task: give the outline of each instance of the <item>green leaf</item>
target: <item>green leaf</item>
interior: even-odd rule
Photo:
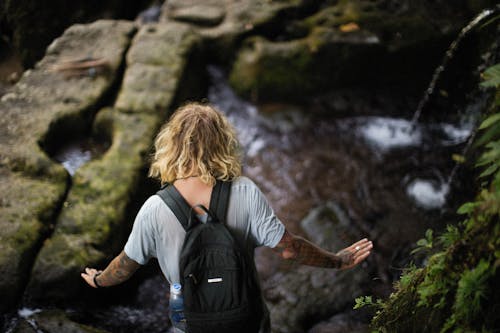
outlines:
[[[354,309],[358,309],[368,305],[369,306],[373,306],[374,304],[372,298],[372,296],[362,296],[355,298],[355,304],[353,308]]]
[[[494,141],[489,143],[485,145],[485,148],[492,149],[496,149],[500,150],[500,140],[496,140],[498,141]]]
[[[500,161],[500,149],[496,150],[490,149],[481,155],[481,156],[476,164],[476,166],[482,166],[491,163],[495,163]]]
[[[496,171],[498,171],[497,170],[499,166],[500,165],[495,164],[491,165],[484,171],[479,175],[479,178],[483,178],[490,175]]]
[[[498,113],[490,116],[483,121],[480,126],[479,129],[483,129],[488,127],[497,122],[500,120],[500,113]]]
[[[460,214],[467,214],[472,213],[477,205],[478,204],[473,202],[469,202],[462,205],[462,206],[458,208],[457,213]]]
[[[475,146],[481,146],[492,141],[497,137],[500,136],[500,122],[495,123],[486,129],[485,128],[485,132],[481,134],[477,141],[475,142]]]
[[[500,64],[497,64],[493,66],[488,68],[483,74],[484,81],[480,85],[484,87],[496,87],[500,86]]]
[[[433,230],[431,229],[427,229],[425,233],[425,236],[428,242],[431,243],[432,243],[433,235]]]

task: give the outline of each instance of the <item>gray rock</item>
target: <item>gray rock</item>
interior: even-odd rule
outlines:
[[[353,318],[353,314],[348,312],[335,315],[327,321],[314,325],[307,333],[367,333],[371,332],[370,328],[368,323],[357,320]]]
[[[423,84],[429,80],[430,74],[429,69],[436,65],[435,58],[440,59],[449,42],[468,21],[462,16],[451,13],[457,13],[445,4],[436,4],[434,8],[426,3],[357,0],[334,2],[325,5],[309,16],[289,21],[290,32],[284,28],[280,37],[273,40],[252,36],[245,41],[238,52],[230,76],[230,82],[239,94],[259,100],[281,100],[294,97],[298,100],[339,87],[354,87],[383,84],[405,84],[407,77],[412,77],[412,81],[407,88],[415,87],[416,82]]]
[[[10,93],[2,97],[0,104],[2,134],[0,136],[0,188],[2,195],[0,210],[0,291],[1,296],[0,311],[7,309],[14,304],[27,280],[37,250],[46,235],[53,227],[55,218],[59,210],[67,190],[68,175],[61,165],[54,163],[46,153],[72,135],[77,135],[86,129],[95,107],[111,88],[114,81],[130,36],[134,29],[131,23],[112,21],[99,21],[89,25],[77,25],[71,28],[50,46],[44,59],[38,63],[35,69],[26,72]],[[106,74],[95,77],[86,76],[67,78],[55,67],[67,61],[89,57],[106,59]]]
[[[332,251],[337,251],[353,242],[358,240],[360,236],[359,232],[357,232],[356,227],[351,224],[346,214],[338,204],[334,202],[327,202],[324,206],[320,206],[310,211],[310,212],[301,222],[301,226],[311,241],[325,249]]]
[[[172,9],[168,11],[168,17],[174,20],[183,22],[192,23],[196,25],[205,26],[216,26],[222,22],[226,13],[225,14],[224,8],[219,5],[210,6],[202,4],[192,6],[188,7],[183,7],[176,9]]]
[[[278,273],[266,281],[263,287],[265,296],[271,315],[272,331],[286,333],[306,331],[305,324],[313,319],[327,318],[348,308],[352,308],[355,298],[364,294],[365,290],[363,286],[369,278],[368,270],[362,266],[349,271],[340,271],[304,266],[285,273]]]
[[[33,274],[28,287],[28,293],[35,299],[68,299],[69,295],[77,295],[87,288],[78,274],[87,266],[97,266],[104,265],[111,255],[119,252],[132,221],[128,220],[127,210],[133,202],[144,178],[144,171],[147,167],[148,157],[156,132],[171,109],[177,92],[187,71],[186,65],[199,39],[185,24],[173,23],[143,25],[133,40],[127,55],[127,66],[114,108],[104,109],[98,113],[94,127],[102,136],[110,138],[111,146],[101,158],[91,161],[76,171],[72,186],[59,217],[55,231],[51,238],[46,241],[38,256],[33,269]]]
[[[242,36],[254,30],[266,25],[272,24],[274,20],[287,11],[299,10],[308,6],[308,1],[301,0],[285,1],[251,0],[226,1],[221,0],[170,0],[164,3],[162,16],[161,20],[165,21],[176,20],[180,20],[193,22],[197,32],[204,38],[205,42],[211,53],[216,59],[224,61],[231,59]]]
[[[182,78],[189,69],[186,68],[187,63],[200,40],[186,24],[173,23],[156,24],[144,25],[134,39],[130,50],[127,56],[127,67],[115,106],[119,109],[128,112],[141,112],[154,113],[166,116]]]
[[[279,273],[266,280],[263,287],[265,296],[271,313],[271,320],[273,332],[304,332],[307,327],[303,326],[312,319],[327,318],[348,308],[353,306],[355,297],[363,295],[366,289],[364,286],[369,278],[369,268],[366,264],[347,271],[342,271],[311,267],[301,266],[288,271]],[[354,241],[359,239],[359,233],[338,205],[332,202],[328,202],[323,206],[314,209],[301,221],[301,226],[306,233],[308,239],[330,251],[337,251],[349,245]]]
[[[21,320],[17,327],[14,329],[13,333],[33,333],[37,332],[56,333],[64,332],[65,333],[105,333],[108,331],[94,328],[90,326],[81,324],[71,320],[65,312],[58,310],[49,310],[33,314]]]
[[[58,218],[55,231],[50,239],[46,240],[36,260],[30,282],[27,291],[34,300],[60,299],[67,300],[87,288],[79,274],[87,266],[102,265],[110,255],[117,252],[124,239],[124,232],[130,228],[131,221],[127,219],[126,211],[134,198],[134,193],[141,183],[141,177],[159,121],[158,115],[120,112],[114,109],[104,109],[97,114],[96,127],[107,127],[112,144],[109,149],[100,159],[92,160],[76,171],[71,188]]]

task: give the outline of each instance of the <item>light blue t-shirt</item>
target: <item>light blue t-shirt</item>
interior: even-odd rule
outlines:
[[[146,264],[150,258],[157,258],[163,274],[170,283],[179,282],[179,258],[185,235],[185,231],[171,210],[158,195],[152,195],[143,205],[136,217],[132,231],[126,244],[124,250],[127,256],[142,265]],[[285,231],[284,225],[277,217],[262,192],[249,178],[239,177],[233,181],[227,214],[227,224],[237,241],[245,245],[249,254],[253,259],[254,248],[261,246],[275,247],[282,238]]]

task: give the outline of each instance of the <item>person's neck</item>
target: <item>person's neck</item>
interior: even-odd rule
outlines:
[[[198,204],[201,204],[208,208],[209,206],[211,193],[212,191],[212,186],[203,182],[199,176],[189,176],[191,177],[186,177],[175,180],[173,184],[180,193],[192,207]]]

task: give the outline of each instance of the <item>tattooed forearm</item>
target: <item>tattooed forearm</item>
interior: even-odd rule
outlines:
[[[140,267],[140,264],[131,259],[122,251],[117,257],[113,259],[106,269],[96,278],[98,283],[102,287],[106,287],[116,285],[123,282],[131,277],[136,270]]]
[[[281,255],[284,259],[293,260],[301,264],[329,268],[340,268],[344,262],[350,258],[343,258],[344,254],[339,253],[338,255],[324,250],[303,238],[292,234],[286,231],[282,239],[276,248],[281,251]]]

